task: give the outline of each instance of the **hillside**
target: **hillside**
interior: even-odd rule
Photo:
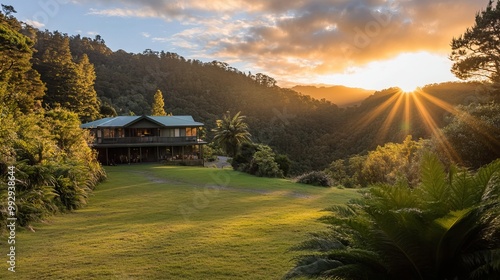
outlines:
[[[323,99],[330,101],[340,107],[346,107],[360,104],[364,100],[375,92],[375,90],[370,90],[359,88],[354,88],[338,85],[326,87],[324,86],[318,87],[316,86],[298,85],[291,88],[293,90],[320,100]]]
[[[63,41],[68,43],[74,61],[87,57],[95,70],[95,92],[103,107],[112,108],[120,115],[137,115],[150,114],[154,94],[158,89],[162,91],[165,99],[165,110],[176,115],[187,114],[206,125],[206,140],[210,142],[213,136],[211,129],[215,127],[216,120],[228,111],[245,115],[254,142],[270,145],[276,153],[288,155],[292,161],[291,174],[300,174],[307,171],[324,169],[334,160],[370,150],[389,141],[401,142],[407,134],[412,134],[416,139],[430,137],[432,132],[413,103],[409,117],[410,122],[405,128],[399,120],[403,119],[402,107],[392,110],[397,103],[383,104],[388,100],[392,100],[402,94],[398,89],[388,89],[376,92],[343,87],[321,88],[314,92],[324,92],[335,89],[338,96],[349,94],[359,102],[363,95],[372,94],[356,107],[341,108],[325,98],[320,100],[291,89],[280,88],[272,77],[259,73],[244,72],[220,61],[203,62],[199,60],[185,58],[175,53],[160,51],[146,50],[142,53],[128,53],[122,50],[111,51],[100,36],[94,39],[44,31],[38,31],[34,66],[50,89],[50,83],[44,80],[47,75],[45,65],[38,65],[44,54],[54,49]],[[453,106],[480,98],[477,89],[480,85],[472,83],[445,83],[437,85],[430,85],[423,88],[428,94]],[[434,105],[428,104],[437,127],[445,125],[446,110]]]

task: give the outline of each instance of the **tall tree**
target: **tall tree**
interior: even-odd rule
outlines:
[[[497,47],[500,45],[500,2],[497,1],[496,6],[492,5],[494,1],[490,0],[485,10],[481,11],[476,15],[474,27],[466,29],[465,33],[457,38],[453,38],[451,43],[452,51],[450,58],[454,64],[451,70],[458,78],[465,79],[475,79],[488,80],[495,83],[500,82],[500,48]]]
[[[0,125],[0,176],[4,174],[7,166],[15,161],[16,152],[14,145],[18,139],[19,119],[25,114],[37,113],[41,111],[41,102],[44,92],[44,87],[38,73],[32,69],[31,59],[33,51],[33,42],[27,37],[21,34],[21,24],[10,14],[15,13],[14,7],[2,5],[2,9],[6,14],[0,13]]]
[[[151,113],[153,116],[165,116],[166,114],[165,110],[164,109],[165,103],[164,105],[164,100],[162,92],[158,89],[155,94],[153,103]]]
[[[78,105],[75,111],[83,122],[91,121],[97,119],[100,115],[99,111],[100,107],[100,103],[96,92],[94,88],[94,84],[96,77],[94,66],[89,60],[87,55],[83,54],[81,58],[77,61],[76,65],[77,75],[77,86],[80,90],[80,93],[78,95]]]
[[[240,111],[232,117],[229,112],[224,115],[222,119],[216,121],[216,127],[212,130],[215,134],[213,141],[226,152],[229,156],[234,157],[236,154],[241,144],[247,142],[251,142],[250,136],[252,135],[248,131],[248,125],[244,122],[245,116],[240,115],[241,113]]]
[[[17,20],[11,16],[0,14],[0,103],[2,106],[2,114],[7,113],[3,110],[8,110],[11,112],[18,111],[26,113],[40,108],[40,103],[41,99],[44,94],[44,87],[40,79],[40,75],[32,69],[31,59],[33,51],[33,42],[27,37],[20,33],[22,27]],[[11,11],[14,9],[10,5]]]
[[[47,92],[43,100],[46,107],[53,108],[60,106],[77,113],[82,121],[89,121],[99,117],[99,102],[94,88],[95,74],[93,65],[89,62],[88,57],[84,55],[76,62],[74,62],[69,45],[69,39],[67,35],[57,32],[51,33],[46,31],[38,33],[38,39],[35,47],[38,51],[35,57],[35,63],[34,67],[40,72],[42,79],[47,85]]]

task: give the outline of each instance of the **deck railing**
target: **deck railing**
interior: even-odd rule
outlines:
[[[141,137],[126,137],[104,138],[96,138],[94,143],[101,144],[126,144],[147,143],[183,143],[190,142],[197,143],[197,136],[170,137],[150,136],[143,136]]]

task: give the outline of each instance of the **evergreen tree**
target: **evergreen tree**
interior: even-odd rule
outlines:
[[[450,58],[454,63],[452,67],[452,71],[458,78],[465,79],[477,78],[482,79],[486,79],[496,83],[500,82],[500,50],[498,46],[500,42],[500,2],[497,1],[496,6],[492,5],[494,1],[490,0],[485,10],[477,13],[474,26],[472,28],[468,28],[464,34],[457,38],[453,38],[451,43],[452,51]]]
[[[8,166],[14,166],[16,174],[16,211],[17,223],[21,226],[28,226],[32,223],[58,211],[64,211],[74,209],[83,205],[92,189],[106,175],[96,159],[96,155],[87,145],[88,136],[80,127],[80,122],[76,114],[60,109],[50,111],[46,114],[40,102],[44,94],[44,89],[39,73],[32,67],[33,42],[30,38],[32,29],[22,30],[21,25],[11,14],[16,11],[11,7],[2,6],[7,15],[0,14],[0,180],[6,179]],[[71,62],[56,64],[64,59],[64,55],[60,58],[53,50],[58,47],[58,43],[42,41],[41,44],[53,48],[44,53],[52,56],[56,63],[46,68],[60,84],[62,88],[77,84],[70,72],[64,72],[71,69]],[[6,192],[2,191],[0,195],[0,235],[5,231],[8,211]],[[26,31],[28,36],[22,34],[21,31]],[[46,60],[47,65],[52,61]]]
[[[33,51],[33,42],[27,37],[20,33],[21,27],[18,21],[11,16],[6,16],[0,13],[0,102],[2,109],[2,114],[5,114],[7,109],[11,113],[17,112],[26,113],[39,109],[41,104],[41,99],[44,93],[44,88],[38,73],[32,69],[32,65],[30,61]],[[11,6],[10,12],[14,11]]]
[[[14,144],[18,139],[17,131],[18,127],[16,121],[24,114],[38,112],[41,108],[41,99],[44,93],[44,88],[38,73],[32,69],[31,61],[33,42],[28,38],[20,33],[21,26],[17,20],[9,14],[16,13],[12,6],[7,6],[1,5],[6,15],[0,13],[0,125],[0,175],[3,175],[7,166],[15,161],[16,152],[14,148]]]
[[[154,101],[152,106],[151,115],[156,116],[163,116],[167,115],[164,109],[165,103],[164,105],[164,100],[162,92],[158,89],[155,94],[154,97]]]
[[[47,92],[43,100],[46,107],[51,108],[62,107],[77,113],[82,121],[89,121],[99,117],[99,104],[96,93],[94,89],[95,74],[93,65],[89,62],[88,57],[84,55],[75,63],[72,57],[69,46],[69,39],[67,35],[56,32],[52,33],[46,32],[38,32],[38,40],[35,46],[38,50],[35,61],[35,68],[40,72],[42,79],[47,85]]]
[[[79,116],[82,122],[86,122],[91,121],[97,119],[100,115],[99,113],[100,103],[98,99],[97,94],[94,88],[94,84],[96,77],[93,64],[91,64],[86,54],[83,54],[81,58],[76,65],[77,74],[77,78],[78,88],[82,91],[77,95],[78,99],[78,105],[75,111]]]

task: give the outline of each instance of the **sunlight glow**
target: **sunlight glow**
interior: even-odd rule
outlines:
[[[371,62],[363,66],[355,66],[351,67],[343,73],[335,74],[325,74],[317,77],[313,83],[336,85],[378,90],[386,89],[392,87],[399,87],[405,92],[413,92],[417,87],[435,83],[458,80],[450,71],[452,64],[447,55],[436,54],[425,52],[418,52],[416,53],[404,53],[387,60]],[[300,81],[306,83],[311,83],[311,80]]]
[[[382,126],[377,134],[376,139],[378,141],[383,141],[385,137],[386,137],[392,123],[393,123],[397,113],[401,111],[401,104],[403,100],[404,96],[404,94],[399,93],[397,94],[393,95],[398,97],[394,104],[387,117],[384,121],[382,125]]]
[[[380,144],[385,142],[389,139],[402,139],[420,129],[424,129],[429,135],[433,136],[443,152],[451,159],[457,162],[462,161],[458,154],[454,149],[440,128],[441,118],[443,118],[442,110],[458,118],[466,124],[485,140],[485,144],[490,143],[495,143],[500,144],[490,133],[490,125],[458,109],[454,106],[430,94],[419,88],[414,91],[403,91],[394,87],[394,90],[385,91],[372,97],[374,102],[379,99],[380,104],[369,111],[353,125],[353,133],[366,133],[366,128],[375,123],[379,123],[379,118],[384,117],[379,128],[376,130],[376,134],[373,140],[375,144]],[[415,129],[412,125],[412,120],[418,125]],[[389,133],[395,133],[395,135],[389,135]],[[422,127],[417,124],[423,124]]]
[[[354,131],[358,131],[363,129],[370,124],[388,108],[392,104],[398,99],[398,96],[399,95],[395,94],[392,96],[382,104],[359,120],[355,125],[354,123]]]
[[[438,140],[438,143],[443,149],[449,158],[451,158],[455,160],[459,159],[459,155],[455,152],[446,138],[427,109],[423,104],[418,94],[412,94],[412,98],[416,105],[417,110],[426,125],[426,129],[430,130],[431,134]],[[439,100],[442,102],[447,104],[446,102]],[[424,92],[420,91],[419,93]]]

